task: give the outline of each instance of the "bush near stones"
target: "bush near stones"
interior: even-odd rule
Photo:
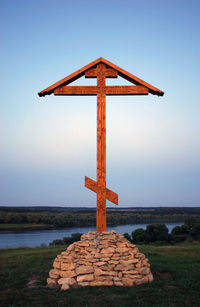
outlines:
[[[127,234],[125,234],[126,238],[131,242],[136,243],[143,243],[147,244],[149,243],[153,243],[157,245],[162,245],[168,243],[172,244],[180,242],[198,240],[200,240],[200,223],[197,219],[193,218],[190,217],[185,220],[183,225],[181,226],[175,226],[172,230],[171,234],[168,233],[168,229],[165,224],[152,224],[147,226],[145,230],[141,228],[137,229],[136,230],[132,232],[132,238]]]
[[[81,286],[110,286],[114,285],[119,286],[131,286],[153,281],[153,276],[150,270],[150,265],[145,255],[139,252],[135,245],[130,243],[124,236],[113,231],[109,232],[103,232],[99,233],[95,232],[90,232],[81,236],[81,240],[72,244],[54,260],[53,265],[54,269],[50,270],[49,274],[50,278],[47,278],[47,283],[52,289],[56,285],[60,285],[62,290],[66,290],[70,287]]]
[[[72,232],[71,237],[64,237],[63,239],[59,239],[53,240],[50,244],[49,242],[49,246],[56,245],[67,245],[80,240],[82,233],[73,233]]]
[[[128,233],[124,233],[124,237],[129,241],[132,242],[133,241],[131,237]]]
[[[147,234],[146,230],[145,230],[141,228],[140,228],[138,229],[137,229],[133,232],[132,233],[133,242],[136,243],[149,243],[151,238],[149,234]]]

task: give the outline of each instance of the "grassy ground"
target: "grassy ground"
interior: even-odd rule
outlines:
[[[50,289],[46,288],[45,283],[48,272],[52,267],[52,262],[56,255],[66,248],[62,246],[39,248],[24,248],[0,250],[0,306],[23,306],[27,307],[32,306],[46,306],[51,307],[60,306],[121,306],[171,306],[200,306],[200,244],[194,243],[175,246],[138,246],[140,251],[144,253],[149,259],[155,280],[150,284],[131,287],[89,287],[74,289],[63,291],[59,289]],[[29,288],[27,283],[33,280],[33,288]]]

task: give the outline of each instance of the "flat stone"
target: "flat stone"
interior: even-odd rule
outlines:
[[[148,281],[148,277],[144,277],[141,279],[139,279],[135,281],[136,286],[137,285],[140,285],[144,283],[147,283]]]
[[[74,278],[61,278],[58,280],[58,284],[60,285],[65,284],[71,285],[75,283],[76,282]]]
[[[117,259],[122,257],[122,254],[118,253],[114,253],[112,257],[113,261],[115,257],[116,259],[117,257]]]
[[[139,253],[136,255],[140,258],[145,258],[145,255],[143,253]]]
[[[122,254],[120,253],[124,253],[129,252],[129,249],[128,248],[118,247],[116,248],[116,252]]]
[[[51,269],[53,270],[50,270],[49,274],[50,278],[59,278],[60,276],[60,271],[56,269]]]
[[[127,271],[133,269],[133,266],[129,264],[130,265],[118,264],[120,265],[116,265],[114,269],[116,271]]]
[[[151,272],[148,276],[148,281],[151,282],[154,280],[152,273]]]
[[[135,275],[129,274],[124,276],[126,278],[137,280],[142,278],[142,275],[137,275],[133,274]]]
[[[90,255],[90,253],[88,251],[84,250],[80,250],[79,253],[79,255]]]
[[[81,242],[77,245],[80,247],[89,247],[89,243],[85,242]]]
[[[91,266],[91,262],[82,260],[79,260],[78,263],[79,265],[90,266]]]
[[[136,269],[134,270],[122,271],[123,274],[133,274],[138,275],[139,273],[140,272]]]
[[[101,250],[101,254],[113,254],[115,252],[115,248],[111,247],[107,247],[109,248],[104,248]]]
[[[95,253],[94,248],[90,247],[86,247],[85,250],[86,251],[90,253],[90,254],[94,254]]]
[[[112,276],[116,276],[116,272],[112,271],[104,271],[100,269],[95,269],[94,275],[96,276],[103,275]]]
[[[93,266],[88,266],[82,265],[76,268],[76,273],[77,275],[84,274],[93,273],[94,271],[94,270]]]
[[[116,241],[116,236],[111,234],[112,235],[108,235],[102,238],[101,239],[102,244],[103,242],[107,242],[109,245],[110,247],[110,244]]]
[[[138,259],[136,263],[135,260],[136,259],[131,259],[129,260],[119,260],[119,263],[122,264],[126,265],[133,264],[137,263],[138,261]]]
[[[121,280],[118,276],[114,276],[116,277],[113,277],[113,281],[121,281]]]
[[[61,263],[61,270],[67,270],[68,271],[76,269],[75,268],[75,264],[73,263]]]
[[[106,264],[108,265],[104,265],[100,267],[102,269],[100,270],[107,271],[112,271],[115,266],[116,265],[112,265]]]
[[[91,283],[90,281],[90,286],[112,286],[113,284],[113,282],[111,281],[105,281],[107,282],[103,281],[92,281]]]
[[[104,258],[102,256],[101,261],[106,262],[110,260],[110,257]]]
[[[150,269],[147,267],[143,267],[140,269],[140,273],[143,275],[146,275],[150,273]]]
[[[88,260],[86,261],[96,262],[96,258],[95,260],[94,257],[90,254],[89,254],[85,256],[84,255],[84,259]]]
[[[47,282],[48,286],[50,284],[57,284],[57,280],[56,280],[52,278],[47,278]]]
[[[111,276],[107,276],[103,275],[105,276],[102,275],[100,276],[95,276],[95,281],[112,281],[113,279],[113,277]]]
[[[60,253],[62,254],[60,255],[64,256],[68,256],[69,253],[66,251]],[[57,258],[59,258],[59,256],[62,257],[59,255],[57,255]]]
[[[102,271],[103,272],[100,268],[96,268],[98,269],[95,269],[94,274],[96,276],[102,275]]]
[[[90,282],[79,282],[78,286],[79,285],[85,287],[85,286],[89,286],[90,284]]]
[[[120,248],[124,248],[125,247],[126,249],[127,245],[127,242],[117,242],[117,247]]]
[[[90,281],[94,280],[94,275],[92,274],[88,274],[84,275],[81,275],[77,277],[77,281],[78,283],[81,282]]]
[[[115,286],[123,286],[123,283],[120,281],[115,281],[113,282]]]
[[[60,261],[56,261],[56,259],[53,263],[53,267],[56,269],[60,269],[61,264]]]
[[[68,284],[62,284],[61,289],[62,290],[68,290],[70,288]]]
[[[134,282],[132,279],[128,278],[122,278],[122,282],[123,286],[133,286]]]
[[[95,265],[100,266],[105,265],[107,263],[105,262],[96,262]]]
[[[96,251],[93,255],[94,258],[101,258],[101,254],[100,253],[96,253]]]
[[[119,264],[119,261],[109,260],[108,263],[111,264],[116,264],[114,265]]]
[[[75,244],[72,244],[68,246],[67,250],[68,252],[73,250],[75,246],[73,245]]]
[[[66,278],[64,277],[69,278],[74,277],[78,274],[75,273],[75,271],[60,271],[60,276]]]

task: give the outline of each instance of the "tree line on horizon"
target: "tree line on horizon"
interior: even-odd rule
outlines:
[[[17,212],[18,211],[9,211],[0,209],[0,224],[37,224],[50,226],[56,228],[73,227],[96,226],[96,212],[73,211],[69,212],[57,212],[47,211],[35,212],[26,210]],[[148,223],[169,222],[183,222],[186,218],[191,217],[195,218],[200,220],[200,209],[198,214],[194,214],[185,213],[180,213],[166,214],[166,211],[161,211],[159,209],[157,214],[153,214],[147,210],[148,211],[136,212],[122,211],[120,214],[115,212],[107,212],[107,226],[114,226],[126,224]]]

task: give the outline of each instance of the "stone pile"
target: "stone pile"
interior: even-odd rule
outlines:
[[[122,234],[118,234],[114,229],[110,232],[90,232],[81,236],[81,240],[72,244],[63,252],[55,258],[53,265],[54,269],[49,272],[49,278],[47,278],[47,283],[50,288],[52,288],[60,285],[62,290],[66,290],[71,287],[82,286],[133,286],[134,284],[138,285],[153,281],[153,276],[150,270],[150,265],[144,254],[140,253],[137,247],[129,242]]]

